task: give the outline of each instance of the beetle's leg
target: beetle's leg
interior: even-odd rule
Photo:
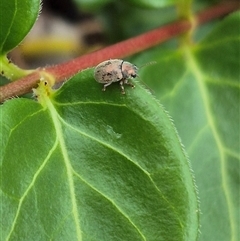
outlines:
[[[130,82],[129,83],[127,78],[125,81],[124,79],[124,84],[129,85],[133,88],[136,86],[134,85]]]
[[[121,93],[124,94],[125,94],[124,85],[125,81],[123,80],[120,81]]]
[[[106,87],[112,84],[112,82],[107,82],[109,83],[105,84],[102,90],[102,91],[106,91]]]

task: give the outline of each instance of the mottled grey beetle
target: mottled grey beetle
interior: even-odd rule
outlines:
[[[134,87],[133,83],[128,82],[129,79],[136,78],[138,69],[136,66],[126,61],[118,59],[111,59],[98,64],[95,68],[94,73],[94,77],[97,82],[104,84],[104,86],[102,90],[105,91],[107,86],[111,85],[114,82],[120,82],[120,85],[122,94],[125,94],[124,85],[125,84],[130,85],[133,89]]]

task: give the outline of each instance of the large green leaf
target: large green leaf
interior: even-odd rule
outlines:
[[[237,12],[224,19],[213,31],[200,42],[192,46],[188,46],[181,49],[172,51],[167,44],[146,54],[145,59],[141,55],[141,61],[157,60],[157,66],[149,66],[141,71],[141,78],[153,89],[155,94],[165,106],[174,120],[180,136],[192,162],[200,197],[201,221],[201,231],[200,240],[204,241],[209,240],[213,241],[226,240],[239,241],[240,213],[240,136],[240,83],[240,33],[239,29],[240,23],[240,14]]]
[[[6,54],[8,52],[19,44],[30,30],[37,18],[39,10],[40,4],[40,0],[1,0],[0,3],[0,55]]]
[[[49,86],[41,87],[38,91],[38,97],[41,105],[37,102],[25,99],[14,99],[6,102],[0,107],[2,119],[0,127],[2,144],[1,155],[1,198],[2,202],[1,215],[2,219],[0,231],[4,240],[46,240],[115,240],[165,240],[195,240],[198,235],[198,207],[195,188],[188,162],[174,127],[168,116],[160,104],[144,89],[139,85],[134,89],[126,88],[126,95],[122,95],[118,84],[109,86],[105,92],[101,91],[102,86],[93,79],[93,70],[89,69],[79,74],[62,86],[60,90],[49,96],[41,93]]]

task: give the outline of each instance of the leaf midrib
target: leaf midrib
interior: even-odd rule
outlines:
[[[54,125],[57,137],[57,141],[60,146],[60,148],[62,152],[67,172],[68,182],[69,182],[70,194],[72,205],[72,210],[74,221],[76,228],[77,241],[82,241],[82,234],[80,225],[79,214],[78,210],[76,197],[74,184],[73,177],[73,171],[68,154],[64,138],[61,124],[58,117],[58,114],[52,103],[48,97],[49,96],[45,96],[45,102]]]

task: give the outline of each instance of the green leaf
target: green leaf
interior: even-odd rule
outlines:
[[[38,87],[38,98],[42,104],[26,99],[14,99],[6,102],[0,108],[2,118],[1,127],[2,150],[1,155],[1,198],[2,202],[1,215],[2,219],[0,231],[4,240],[35,240],[38,236],[43,240],[135,240],[165,240],[195,240],[198,235],[198,206],[195,188],[188,162],[174,127],[168,116],[160,104],[144,89],[138,84],[135,89],[126,88],[126,95],[122,95],[118,84],[113,84],[107,88],[106,92],[101,91],[102,86],[93,79],[93,70],[89,69],[80,73],[64,84],[62,88],[49,96],[42,94],[49,85]]]
[[[240,32],[238,27],[240,24],[240,12],[231,15],[227,18],[202,42],[194,53],[196,60],[196,68],[200,75],[199,77],[202,84],[200,86],[204,102],[208,126],[200,139],[204,140],[204,136],[212,139],[211,143],[208,147],[212,158],[205,162],[204,165],[208,165],[208,172],[211,178],[209,183],[203,182],[205,185],[204,192],[202,192],[202,209],[203,213],[209,213],[204,218],[202,224],[202,229],[204,233],[201,240],[239,240],[240,212],[239,179],[240,181],[240,111],[239,107],[240,99],[240,75],[239,71],[240,67]],[[201,150],[197,150],[193,148],[192,153],[199,156]],[[214,224],[214,229],[209,230],[209,223]],[[224,231],[219,233],[219,227],[224,227]],[[208,202],[210,196],[213,203]],[[203,173],[200,169],[198,175]],[[212,205],[218,201],[218,205]],[[195,163],[196,167],[200,164]],[[211,213],[214,213],[214,219]]]
[[[224,19],[215,29],[199,43],[192,47],[188,46],[178,50],[171,50],[167,44],[148,52],[145,57],[141,56],[141,60],[146,62],[156,60],[159,64],[146,67],[140,73],[141,78],[153,89],[155,94],[164,105],[172,117],[192,163],[200,196],[201,224],[200,241],[211,240],[211,241],[228,240],[235,241],[239,240],[240,212],[239,186],[240,174],[240,111],[239,107],[240,99],[240,77],[239,73],[240,65],[240,34],[239,30],[240,22],[240,11]]]
[[[38,16],[40,5],[40,0],[1,0],[0,3],[0,14],[1,18],[0,25],[0,55],[4,55],[19,44],[27,34],[30,30],[35,22]]]

